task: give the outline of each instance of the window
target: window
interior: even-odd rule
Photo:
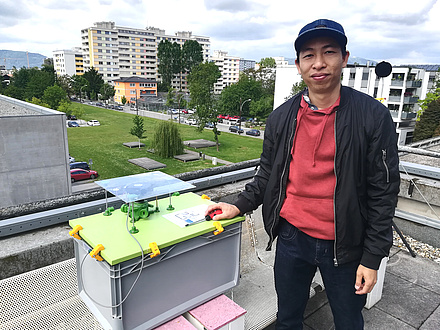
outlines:
[[[130,83],[130,87],[135,87],[135,83]]]

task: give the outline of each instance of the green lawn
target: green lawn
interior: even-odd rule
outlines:
[[[137,138],[128,133],[133,125],[133,114],[123,113],[117,111],[104,109],[82,104],[72,103],[73,107],[82,107],[85,112],[81,119],[88,120],[95,119],[100,122],[101,126],[73,128],[67,128],[70,155],[78,161],[84,161],[93,160],[93,169],[98,171],[100,179],[104,179],[135,174],[144,173],[146,170],[128,162],[128,159],[146,157],[156,160],[168,166],[160,170],[170,175],[212,167],[212,163],[208,160],[193,161],[184,163],[178,160],[162,158],[146,151],[149,147],[154,131],[155,125],[159,120],[144,117],[144,127],[146,131],[146,138],[141,140],[147,147],[140,150],[136,148],[131,149],[123,146],[123,142],[136,142]],[[259,158],[262,148],[262,140],[230,133],[223,132],[219,137],[220,144],[219,153],[215,147],[197,149],[205,154],[233,162],[238,162],[251,159]],[[203,139],[214,141],[213,131],[207,129],[202,132],[197,132],[194,127],[181,124],[179,128],[183,140]]]

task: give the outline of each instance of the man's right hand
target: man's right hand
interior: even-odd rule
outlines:
[[[220,203],[209,205],[205,213],[205,217],[209,213],[214,210],[220,209],[223,213],[214,216],[212,220],[216,220],[229,219],[233,218],[239,215],[240,214],[240,210],[234,205],[226,203],[220,202]]]

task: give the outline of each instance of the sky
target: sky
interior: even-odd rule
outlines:
[[[293,43],[302,27],[306,24],[320,18],[332,19],[342,24],[348,38],[347,48],[352,56],[360,57],[379,62],[385,60],[393,65],[408,64],[440,64],[440,0],[377,0],[351,1],[345,0],[333,1],[329,0],[305,1],[271,0],[104,0],[0,0],[0,49],[27,51],[51,57],[54,50],[74,48],[81,45],[81,29],[92,27],[94,22],[113,21],[118,26],[142,29],[151,26],[165,30],[167,35],[173,35],[179,31],[190,31],[195,35],[209,37],[211,42],[211,53],[215,50],[227,51],[229,55],[257,61],[265,57],[283,56],[287,58],[295,58]]]

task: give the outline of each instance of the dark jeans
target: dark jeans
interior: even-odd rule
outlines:
[[[322,240],[311,237],[296,228],[285,220],[281,218],[280,230],[277,243],[274,271],[275,275],[275,285],[278,298],[278,309],[276,330],[287,329],[303,329],[303,317],[309,296],[311,282],[318,266],[321,274],[334,319],[336,330],[346,329],[351,330],[363,329],[363,319],[361,311],[366,301],[366,295],[356,295],[354,286],[356,278],[356,272],[359,265],[359,261],[343,264],[335,267],[333,262],[334,254],[334,241]]]

